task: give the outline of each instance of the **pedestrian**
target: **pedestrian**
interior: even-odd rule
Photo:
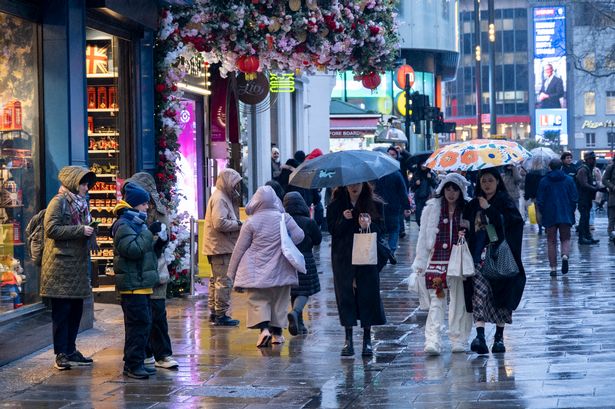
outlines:
[[[523,181],[523,178],[520,173],[517,167],[513,165],[508,165],[504,167],[504,172],[502,173],[502,177],[506,189],[509,194],[519,208],[521,194],[520,190],[520,186]]]
[[[293,158],[288,159],[282,167],[281,173],[278,181],[286,193],[289,191],[289,178],[291,173],[299,166],[299,162],[298,162]]]
[[[527,208],[531,204],[535,204],[538,191],[538,187],[541,180],[546,174],[546,170],[540,160],[537,160],[532,162],[531,168],[525,178],[525,184],[524,197]],[[538,229],[538,233],[542,235],[543,227],[541,223],[539,210],[535,208],[537,219]]]
[[[576,175],[578,168],[573,162],[573,156],[571,152],[566,151],[561,154],[560,158],[563,163],[562,166],[562,171],[573,178],[574,179]]]
[[[383,216],[383,203],[375,197],[369,184],[365,182],[337,188],[333,193],[333,198],[327,209],[327,223],[331,237],[331,255],[333,276],[337,307],[341,325],[345,328],[345,342],[341,352],[342,356],[354,356],[353,337],[353,329],[359,319],[364,330],[362,356],[368,357],[373,355],[371,340],[371,327],[375,325],[384,325],[386,321],[384,308],[380,295],[380,283],[377,265],[352,265],[352,258],[354,234],[368,230],[377,233],[379,240],[385,230]]]
[[[548,254],[550,269],[550,276],[554,278],[557,274],[557,237],[558,231],[561,245],[561,274],[568,274],[571,236],[571,227],[574,223],[573,212],[578,200],[577,190],[573,179],[562,170],[562,161],[556,158],[551,160],[549,164],[550,172],[540,181],[536,203],[542,216],[542,222],[547,232]]]
[[[272,188],[276,194],[276,195],[282,202],[285,194],[285,191],[282,186],[281,184],[274,180],[270,180],[265,183],[266,187],[267,186],[273,187]]]
[[[433,191],[438,185],[437,177],[433,171],[422,164],[414,173],[410,181],[410,188],[413,193],[416,206],[416,223],[420,226],[421,215],[424,207],[427,201],[431,196]]]
[[[156,372],[155,368],[145,366],[146,350],[152,330],[152,308],[150,304],[150,298],[153,293],[153,287],[159,283],[158,262],[154,248],[157,241],[154,236],[161,232],[161,223],[157,221],[147,226],[147,211],[149,207],[150,194],[136,183],[129,183],[125,188],[124,200],[119,200],[113,211],[117,218],[112,227],[112,232],[114,251],[114,269],[116,290],[120,293],[125,329],[124,356],[123,374],[134,379],[146,379]]]
[[[578,201],[578,207],[580,215],[579,226],[579,245],[587,245],[598,244],[599,240],[593,238],[590,229],[589,221],[592,204],[599,189],[593,170],[596,164],[596,157],[594,151],[589,151],[584,154],[584,162],[578,169],[575,177],[577,186],[579,200]]]
[[[297,271],[284,256],[281,245],[280,221],[284,219],[288,233],[296,245],[304,239],[304,233],[291,216],[285,213],[283,206],[270,186],[263,186],[258,188],[254,195],[246,207],[246,213],[250,216],[241,230],[238,240],[229,263],[228,274],[236,289],[247,292],[248,303],[247,318],[247,327],[260,330],[257,347],[267,347],[273,344],[281,344],[285,341],[281,330],[286,327],[292,287],[298,284]]]
[[[276,181],[277,181],[280,176],[282,170],[280,160],[280,152],[278,148],[274,147],[271,150],[271,171],[272,175],[271,178]]]
[[[292,309],[288,314],[289,328],[290,335],[307,334],[308,331],[304,324],[303,314],[303,310],[308,301],[309,297],[320,291],[320,283],[316,264],[312,250],[313,247],[320,245],[322,238],[321,232],[316,222],[310,218],[310,210],[301,195],[297,192],[290,192],[285,195],[283,204],[286,212],[291,216],[304,233],[304,239],[297,246],[303,255],[305,260],[306,268],[306,274],[298,274],[298,286],[291,288],[291,303]]]
[[[306,157],[306,156],[305,152],[301,150],[298,150],[294,153],[293,158],[300,164],[301,164],[305,161]]]
[[[615,175],[615,163],[611,162],[606,169],[602,178],[602,183],[606,188],[608,192],[607,210],[608,220],[608,226],[607,230],[609,239],[615,243]]]
[[[452,345],[452,352],[465,352],[472,325],[472,315],[466,311],[464,294],[463,277],[449,277],[447,273],[452,247],[465,232],[461,225],[462,216],[465,205],[470,199],[465,190],[469,184],[461,174],[451,173],[443,177],[436,191],[436,197],[428,201],[423,212],[416,249],[416,256],[411,268],[425,282],[430,303],[425,330],[425,342],[424,351],[431,355],[439,355],[441,351],[441,330],[444,326],[444,312],[447,302],[447,293],[450,297],[448,319],[449,323],[449,335]]]
[[[519,211],[506,191],[499,171],[493,167],[479,172],[475,196],[464,209],[463,218],[468,227],[467,240],[476,268],[475,276],[467,279],[468,285],[465,285],[466,305],[471,304],[477,335],[471,344],[471,350],[481,355],[489,352],[485,338],[485,322],[496,323],[496,330],[491,353],[505,352],[503,333],[506,324],[512,324],[512,313],[518,306],[525,286],[526,278],[521,257],[523,229],[523,220]],[[504,239],[508,242],[520,273],[511,278],[494,281],[485,278],[481,273],[483,258],[487,246],[492,240],[494,245],[499,245]]]
[[[597,186],[598,190],[594,199],[592,202],[592,206],[590,212],[590,218],[589,220],[590,230],[592,233],[595,229],[595,217],[598,209],[602,209],[601,203],[602,201],[602,192],[604,188],[602,181],[602,172],[596,165],[593,169],[593,176]]]
[[[324,215],[324,207],[322,201],[321,189],[312,189],[312,203],[308,203],[307,202],[308,206],[313,205],[313,209],[312,216],[315,221],[320,229],[327,231],[326,222]],[[323,155],[323,152],[319,149],[315,147],[306,157],[306,161],[310,160],[315,159]]]
[[[408,161],[411,156],[405,149],[399,146],[392,145],[387,148],[387,154],[398,161],[400,164],[400,170],[405,187],[403,191],[407,199],[410,207],[410,201],[408,195],[410,187],[410,182],[408,178],[409,167],[408,166]],[[405,208],[400,210],[399,217],[399,238],[403,238],[406,237],[405,226],[405,221],[410,219],[410,212],[406,211]]]
[[[406,187],[401,171],[396,171],[377,180],[375,186],[375,193],[384,200],[384,217],[388,246],[393,256],[394,256],[398,246],[400,227],[404,220],[400,215],[405,215],[410,213],[410,204],[408,199]]]
[[[171,341],[169,334],[166,307],[167,285],[170,278],[168,268],[168,264],[164,255],[164,249],[168,243],[170,234],[170,221],[167,208],[163,203],[156,188],[156,182],[152,175],[146,172],[138,172],[125,181],[121,189],[123,195],[128,184],[135,183],[147,191],[150,196],[146,222],[148,226],[156,222],[161,222],[161,230],[157,235],[159,239],[155,250],[158,261],[159,282],[154,287],[150,300],[152,319],[152,324],[150,336],[146,352],[145,364],[167,369],[175,368],[180,365],[173,357]]]
[[[228,268],[232,253],[239,235],[242,223],[239,217],[239,205],[240,195],[238,191],[241,181],[241,177],[238,172],[229,168],[221,170],[216,181],[216,189],[212,194],[208,201],[205,219],[204,237],[202,239],[202,254],[206,254],[213,272],[209,282],[208,305],[210,313],[209,318],[210,323],[219,326],[239,326],[239,320],[233,319],[229,315],[231,298],[232,282],[228,276]]]
[[[84,356],[76,347],[76,340],[82,316],[84,299],[91,297],[92,293],[90,282],[90,265],[89,254],[95,243],[95,229],[91,226],[92,220],[88,205],[87,196],[88,191],[95,184],[96,175],[87,169],[79,166],[66,166],[59,171],[58,178],[61,184],[58,193],[48,204],[43,222],[45,242],[41,267],[40,296],[50,299],[51,307],[53,340],[55,359],[54,367],[59,370],[69,369],[73,366],[92,365],[93,359]]]

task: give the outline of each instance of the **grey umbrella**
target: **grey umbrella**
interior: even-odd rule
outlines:
[[[309,189],[346,186],[351,184],[375,180],[399,170],[399,162],[385,153],[363,150],[350,150],[326,154],[317,158],[304,162],[290,175],[289,184]]]

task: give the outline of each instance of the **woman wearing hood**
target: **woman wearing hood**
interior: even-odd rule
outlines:
[[[287,313],[289,308],[291,287],[298,284],[297,271],[284,256],[282,252],[280,230],[280,222],[283,218],[293,243],[298,244],[304,239],[304,233],[291,216],[285,213],[282,204],[270,186],[263,186],[258,188],[254,195],[246,207],[246,212],[250,217],[243,226],[231,257],[227,273],[237,289],[245,289],[248,297],[247,327],[260,330],[257,347],[265,347],[270,345],[283,343],[282,328],[287,325]]]
[[[386,321],[384,309],[380,295],[380,285],[378,265],[352,265],[352,255],[354,234],[368,230],[381,236],[385,230],[383,218],[383,203],[375,197],[369,184],[365,182],[337,188],[333,194],[333,198],[327,209],[327,224],[332,237],[331,248],[332,266],[336,299],[340,323],[345,329],[345,342],[341,352],[342,356],[354,356],[353,337],[353,329],[359,319],[364,330],[362,356],[368,357],[373,355],[371,340],[371,326],[376,325],[384,325]]]
[[[305,235],[304,239],[297,247],[304,256],[307,273],[299,275],[299,286],[291,288],[291,297],[292,311],[288,314],[289,328],[290,335],[306,334],[308,333],[303,320],[303,309],[307,303],[310,296],[320,292],[320,284],[315,261],[312,250],[313,246],[319,246],[322,240],[322,235],[316,222],[310,218],[310,210],[301,195],[297,192],[290,192],[285,195],[284,200],[284,205],[286,212],[292,216],[295,221],[303,231]]]
[[[496,330],[491,353],[502,353],[506,351],[503,336],[505,324],[512,324],[512,313],[517,307],[523,294],[526,278],[521,257],[524,221],[516,205],[507,192],[500,174],[496,168],[489,168],[479,172],[475,196],[464,209],[463,217],[468,223],[467,241],[476,267],[476,275],[466,281],[466,304],[470,299],[473,312],[473,318],[478,336],[471,342],[471,350],[480,354],[489,354],[485,338],[485,322],[496,323]],[[480,271],[483,264],[486,248],[492,241],[496,245],[502,244],[503,239],[507,241],[519,271],[516,276],[495,281],[484,278]]]
[[[88,190],[94,185],[96,178],[95,174],[87,169],[79,166],[66,166],[60,170],[58,176],[61,186],[56,196],[50,201],[45,212],[44,223],[44,232],[45,242],[42,259],[40,295],[51,300],[55,365],[58,370],[70,369],[70,366],[91,365],[94,360],[84,357],[76,348],[76,339],[82,315],[84,299],[91,297],[89,252],[95,245],[95,234],[94,227],[90,226],[92,220],[87,199]]]
[[[465,232],[462,226],[462,215],[465,205],[469,199],[466,189],[469,183],[460,174],[450,173],[443,178],[436,190],[436,197],[428,200],[422,214],[415,258],[412,268],[425,283],[429,300],[429,311],[425,328],[425,352],[431,355],[439,355],[441,351],[441,329],[444,325],[444,312],[447,302],[447,292],[450,296],[449,311],[449,335],[452,345],[452,352],[465,352],[472,325],[472,315],[466,312],[462,277],[447,277],[447,273],[452,247]]]
[[[212,194],[208,202],[206,211],[204,235],[201,241],[202,245],[202,253],[207,256],[212,268],[212,276],[209,283],[208,305],[210,312],[210,323],[220,326],[239,326],[239,321],[227,315],[230,308],[232,282],[228,276],[228,267],[242,224],[239,217],[239,209],[240,195],[238,191],[242,179],[238,172],[228,167],[219,172],[216,182],[216,189]]]

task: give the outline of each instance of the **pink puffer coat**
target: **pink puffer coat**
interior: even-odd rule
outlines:
[[[246,207],[246,213],[250,216],[242,228],[231,258],[228,270],[228,275],[234,282],[234,287],[249,288],[267,288],[298,284],[297,272],[281,253],[280,222],[281,217],[285,218],[287,230],[292,240],[296,245],[304,239],[304,233],[289,214],[284,213],[282,204],[270,186],[261,186],[256,192]]]

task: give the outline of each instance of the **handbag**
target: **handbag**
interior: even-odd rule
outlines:
[[[369,227],[366,233],[355,233],[353,238],[352,259],[352,265],[378,265],[377,238],[377,233],[371,233]]]
[[[486,278],[492,280],[498,280],[511,278],[519,274],[519,268],[515,260],[509,245],[505,239],[500,244],[492,243],[487,246],[486,256],[480,273]]]
[[[282,253],[289,263],[299,272],[305,274],[306,272],[305,260],[303,255],[296,246],[293,242],[289,235],[287,231],[285,217],[285,213],[281,213],[280,226],[280,236]]]
[[[457,244],[453,245],[452,248],[447,271],[447,277],[472,277],[475,273],[473,260],[466,241],[464,237],[460,237]]]
[[[158,262],[159,285],[163,285],[168,283],[170,279],[170,275],[168,270],[168,266],[165,258],[162,254],[158,259],[157,264]]]
[[[415,293],[415,294],[419,294],[419,279],[418,274],[414,271],[413,271],[408,278],[408,287],[409,291]]]

